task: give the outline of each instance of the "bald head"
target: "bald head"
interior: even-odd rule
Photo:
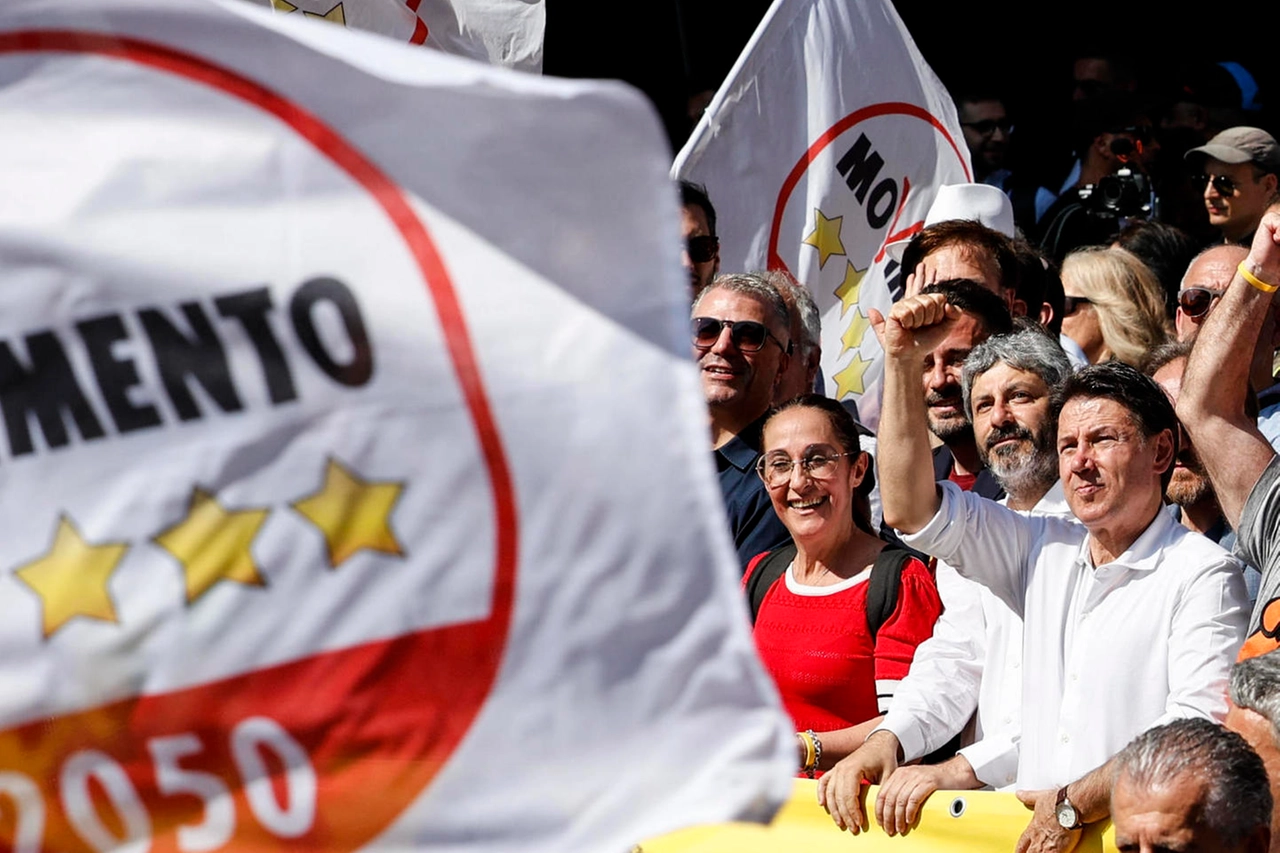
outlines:
[[[1194,258],[1182,280],[1179,295],[1181,304],[1183,292],[1195,288],[1203,289],[1211,294],[1210,310],[1227,288],[1235,274],[1237,265],[1248,255],[1248,248],[1235,245],[1217,245],[1205,250]],[[1208,310],[1198,316],[1190,316],[1180,304],[1177,310],[1175,321],[1178,341],[1192,341],[1208,315]]]

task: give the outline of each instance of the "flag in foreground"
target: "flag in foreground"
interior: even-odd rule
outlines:
[[[705,412],[688,352],[674,204],[658,125],[638,95],[620,86],[542,80],[216,0],[8,0],[0,15],[0,478],[0,757],[1,845],[21,851],[354,849],[611,850],[687,823],[766,815],[785,796],[795,753],[770,683],[754,658],[706,445]]]
[[[857,399],[864,421],[878,420],[880,349],[867,319],[870,307],[885,311],[901,290],[906,274],[882,251],[885,244],[918,232],[938,186],[971,181],[968,155],[951,99],[918,52],[889,0],[776,0],[674,163],[674,175],[705,184],[717,211],[722,270],[787,269],[813,291],[823,318],[823,371],[834,397]]]

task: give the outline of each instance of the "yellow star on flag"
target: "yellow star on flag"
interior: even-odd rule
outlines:
[[[124,543],[93,545],[86,542],[65,514],[60,518],[50,550],[42,557],[15,570],[15,575],[41,598],[43,617],[43,636],[48,638],[74,617],[81,616],[114,623],[119,622],[107,587],[109,580],[129,546]]]
[[[845,250],[842,243],[840,234],[843,216],[839,216],[828,219],[818,208],[814,208],[815,220],[814,230],[804,238],[803,243],[815,247],[819,253],[820,268],[824,266],[828,259],[833,255],[845,255]]]
[[[855,310],[850,324],[842,335],[841,339],[843,346],[842,353],[860,347],[862,341],[870,327],[870,320],[859,310]]]
[[[846,262],[846,271],[844,279],[834,293],[842,302],[842,315],[858,304],[861,283],[870,266],[863,270],[857,270],[851,262]]]
[[[860,394],[865,391],[863,377],[867,369],[873,362],[861,358],[860,354],[855,352],[853,358],[846,367],[835,373],[833,377],[837,384],[836,399],[840,400],[845,398],[850,394]]]
[[[325,13],[320,13],[303,10],[303,16],[323,19],[345,26],[345,14],[342,1]],[[271,0],[272,7],[279,12],[290,13],[298,11],[298,7],[286,0]]]
[[[343,8],[343,4],[339,2],[327,12],[322,14],[308,11],[304,11],[304,15],[308,17],[318,18],[345,26],[345,14]]]
[[[175,557],[184,571],[187,604],[193,603],[219,581],[228,580],[251,586],[266,586],[251,555],[250,546],[269,513],[268,509],[227,510],[222,507],[212,495],[197,487],[193,492],[187,517],[155,537],[154,541]]]
[[[367,481],[357,477],[336,461],[330,458],[326,468],[324,483],[317,492],[292,504],[295,509],[313,523],[325,535],[330,566],[336,568],[362,549],[403,557],[403,551],[390,528],[389,517],[404,487],[402,483]]]

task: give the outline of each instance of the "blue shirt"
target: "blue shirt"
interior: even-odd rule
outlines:
[[[713,452],[735,548],[743,571],[753,557],[782,545],[791,540],[789,534],[775,513],[765,485],[754,470],[760,451],[763,416]]]

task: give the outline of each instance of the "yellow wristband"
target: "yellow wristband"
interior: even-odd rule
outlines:
[[[1270,294],[1280,290],[1280,286],[1266,283],[1260,279],[1247,269],[1243,260],[1238,264],[1238,271],[1245,280],[1255,288],[1262,292]]]
[[[797,735],[805,746],[805,755],[803,767],[801,769],[807,771],[813,767],[815,760],[815,746],[811,737],[805,732],[798,732]]]

